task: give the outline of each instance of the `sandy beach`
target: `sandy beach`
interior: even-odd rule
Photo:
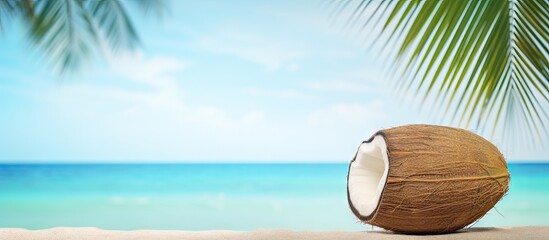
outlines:
[[[58,227],[49,229],[37,230],[29,230],[17,228],[8,228],[0,229],[0,239],[5,240],[83,240],[102,239],[109,240],[113,239],[128,240],[149,240],[156,239],[169,240],[173,239],[198,240],[220,239],[229,240],[250,240],[254,239],[275,240],[301,239],[316,240],[323,240],[344,239],[348,240],[381,239],[393,240],[404,239],[549,239],[549,226],[529,227],[487,228],[473,228],[467,229],[451,234],[422,236],[414,235],[404,235],[381,231],[366,232],[356,231],[329,231],[323,232],[301,231],[277,230],[237,231],[216,230],[214,231],[186,231],[164,230],[145,230],[123,231],[106,230],[88,227],[80,228]]]

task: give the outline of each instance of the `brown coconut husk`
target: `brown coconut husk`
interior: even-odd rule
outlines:
[[[510,178],[506,162],[503,156],[494,145],[483,138],[469,131],[449,127],[426,125],[410,125],[378,131],[367,142],[372,140],[377,134],[383,136],[387,145],[389,164],[387,180],[376,210],[369,216],[361,216],[349,198],[349,188],[347,192],[350,208],[357,217],[365,223],[381,227],[385,229],[403,233],[421,234],[432,233],[446,233],[458,230],[474,222],[487,213],[502,197],[507,192]]]

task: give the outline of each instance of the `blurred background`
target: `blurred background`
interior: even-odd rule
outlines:
[[[453,107],[458,115],[473,115],[472,124],[463,124],[446,115],[434,97],[423,99],[428,89],[408,90],[395,83],[406,77],[394,69],[399,49],[383,31],[383,23],[390,18],[380,13],[375,2],[367,6],[360,1],[88,1],[58,1],[0,0],[0,227],[45,228],[57,226],[92,226],[109,229],[183,229],[187,230],[281,228],[323,230],[371,229],[359,223],[348,209],[345,192],[347,165],[361,142],[379,129],[414,123],[448,124],[463,127],[479,134],[496,144],[510,163],[512,182],[509,194],[475,226],[548,225],[549,207],[543,204],[549,200],[549,153],[545,126],[547,105],[547,65],[540,65],[531,78],[526,67],[517,66],[518,82],[535,90],[517,95],[533,98],[522,107],[502,102],[511,116],[524,114],[535,117],[497,119],[493,114],[486,118],[480,113]],[[547,61],[547,26],[536,33],[542,39],[534,44]],[[547,3],[537,3],[543,19],[547,20]],[[538,67],[539,56],[533,53],[531,66]],[[433,76],[430,69],[421,68],[420,75]],[[458,86],[456,91],[468,97],[467,92]],[[412,53],[403,53],[404,58],[414,59]],[[466,2],[463,11],[475,7]],[[396,21],[386,26],[399,29]],[[435,62],[445,72],[444,62]],[[519,50],[517,57],[529,58]],[[489,107],[490,101],[476,100]]]

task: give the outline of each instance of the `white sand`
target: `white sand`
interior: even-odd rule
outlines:
[[[250,239],[259,240],[284,240],[295,239],[318,240],[334,240],[343,239],[347,240],[384,239],[495,239],[549,239],[549,226],[543,226],[541,227],[520,227],[498,228],[474,228],[463,230],[459,232],[451,234],[422,236],[412,235],[402,235],[389,232],[380,231],[370,232],[359,232],[345,231],[337,232],[333,231],[321,232],[277,230],[237,231],[227,231],[223,230],[209,231],[185,231],[147,230],[121,231],[105,230],[94,228],[78,228],[58,227],[50,229],[38,230],[30,230],[14,228],[8,228],[0,229],[0,240],[7,240],[86,240],[90,239],[111,240],[117,239],[128,240],[152,240],[156,239],[169,240],[175,239],[182,240],[246,240]]]

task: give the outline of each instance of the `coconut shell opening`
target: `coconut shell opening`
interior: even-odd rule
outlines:
[[[387,178],[389,166],[387,151],[387,146],[383,136],[377,135],[370,141],[365,142],[360,145],[355,158],[350,166],[348,180],[348,190],[350,203],[358,215],[362,218],[370,218],[375,212],[378,206]]]

